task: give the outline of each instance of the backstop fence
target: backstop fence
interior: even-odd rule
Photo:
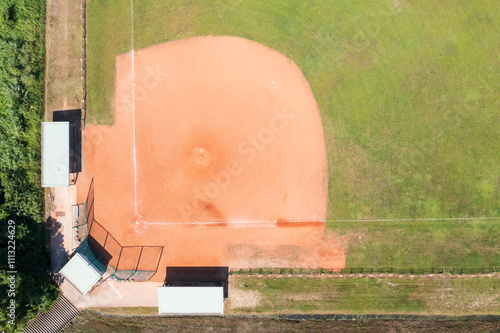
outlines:
[[[95,257],[105,268],[105,270],[111,278],[121,281],[148,281],[157,272],[160,260],[163,250],[163,246],[122,246],[112,234],[95,219],[94,183],[92,178],[86,202],[75,206],[75,212],[78,206],[78,212],[85,212],[85,219],[75,224],[74,229],[78,231],[78,240],[74,234],[74,242],[77,251],[82,253],[87,256]]]

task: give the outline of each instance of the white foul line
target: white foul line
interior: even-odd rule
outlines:
[[[312,223],[343,222],[375,222],[410,221],[432,221],[465,220],[500,220],[500,217],[470,217],[468,218],[433,218],[411,219],[373,219],[331,220],[327,220],[309,219],[280,221],[274,220],[259,220],[237,221],[207,221],[185,222],[144,222],[148,225],[211,225],[209,224],[217,225],[214,227],[221,227],[219,225],[223,223],[226,224],[238,225],[253,224],[258,224],[273,223],[273,227],[275,223],[301,223],[308,222]]]
[[[313,222],[321,223],[325,222],[324,220],[312,219],[310,220],[298,220],[288,221],[266,220],[259,220],[237,221],[207,221],[185,222],[146,222],[147,224],[152,225],[182,225],[215,224],[251,224],[274,223],[289,223],[299,223],[308,222],[315,223]]]
[[[207,229],[226,228],[262,228],[271,227],[276,228],[276,225],[246,225],[240,226],[242,225],[237,225],[233,226],[230,225],[226,226],[200,226],[195,228],[202,229]]]
[[[134,33],[134,21],[133,4],[133,0],[131,0],[131,43],[132,49],[131,53],[132,61],[131,65],[132,71],[132,109],[133,145],[133,151],[134,173],[134,200],[135,212],[138,216],[137,199],[137,173],[136,150],[136,141],[135,118],[135,70]]]
[[[470,217],[468,218],[431,218],[409,219],[356,219],[348,220],[350,219],[340,220],[330,220],[326,222],[382,222],[387,221],[385,222],[398,221],[429,221],[452,220],[499,220],[500,218],[500,217]]]

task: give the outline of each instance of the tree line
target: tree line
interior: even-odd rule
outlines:
[[[44,193],[40,183],[41,155],[40,123],[44,114],[45,28],[45,0],[1,0],[0,5],[0,219],[1,223],[0,244],[0,330],[8,332],[21,330],[38,312],[48,310],[58,296],[58,289],[50,275],[50,256],[47,250],[46,232],[44,217]],[[15,302],[15,308],[13,312],[11,302]]]

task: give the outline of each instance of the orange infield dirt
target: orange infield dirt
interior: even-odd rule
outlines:
[[[232,268],[279,267],[330,268],[341,269],[345,264],[344,253],[331,237],[323,236],[327,202],[327,167],[322,126],[318,108],[309,85],[298,67],[285,56],[262,45],[242,38],[209,36],[171,42],[116,57],[116,75],[115,126],[87,125],[84,134],[84,171],[78,181],[79,201],[85,201],[90,183],[94,177],[94,218],[123,246],[163,246],[159,268],[153,280],[164,281],[166,266],[228,266]],[[124,252],[135,258],[139,255],[131,249]]]

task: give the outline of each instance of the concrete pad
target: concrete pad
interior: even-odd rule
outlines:
[[[65,280],[60,287],[65,297],[76,307],[80,309],[98,307],[158,307],[158,288],[164,283],[156,282],[120,282],[108,280],[88,294],[83,295],[73,286]]]
[[[51,219],[52,223],[51,234],[51,270],[57,272],[67,263],[72,252],[72,245],[71,241],[72,233],[72,217],[71,206],[76,204],[76,197],[77,189],[75,185],[67,188],[52,188],[51,195],[53,199],[51,206]]]

